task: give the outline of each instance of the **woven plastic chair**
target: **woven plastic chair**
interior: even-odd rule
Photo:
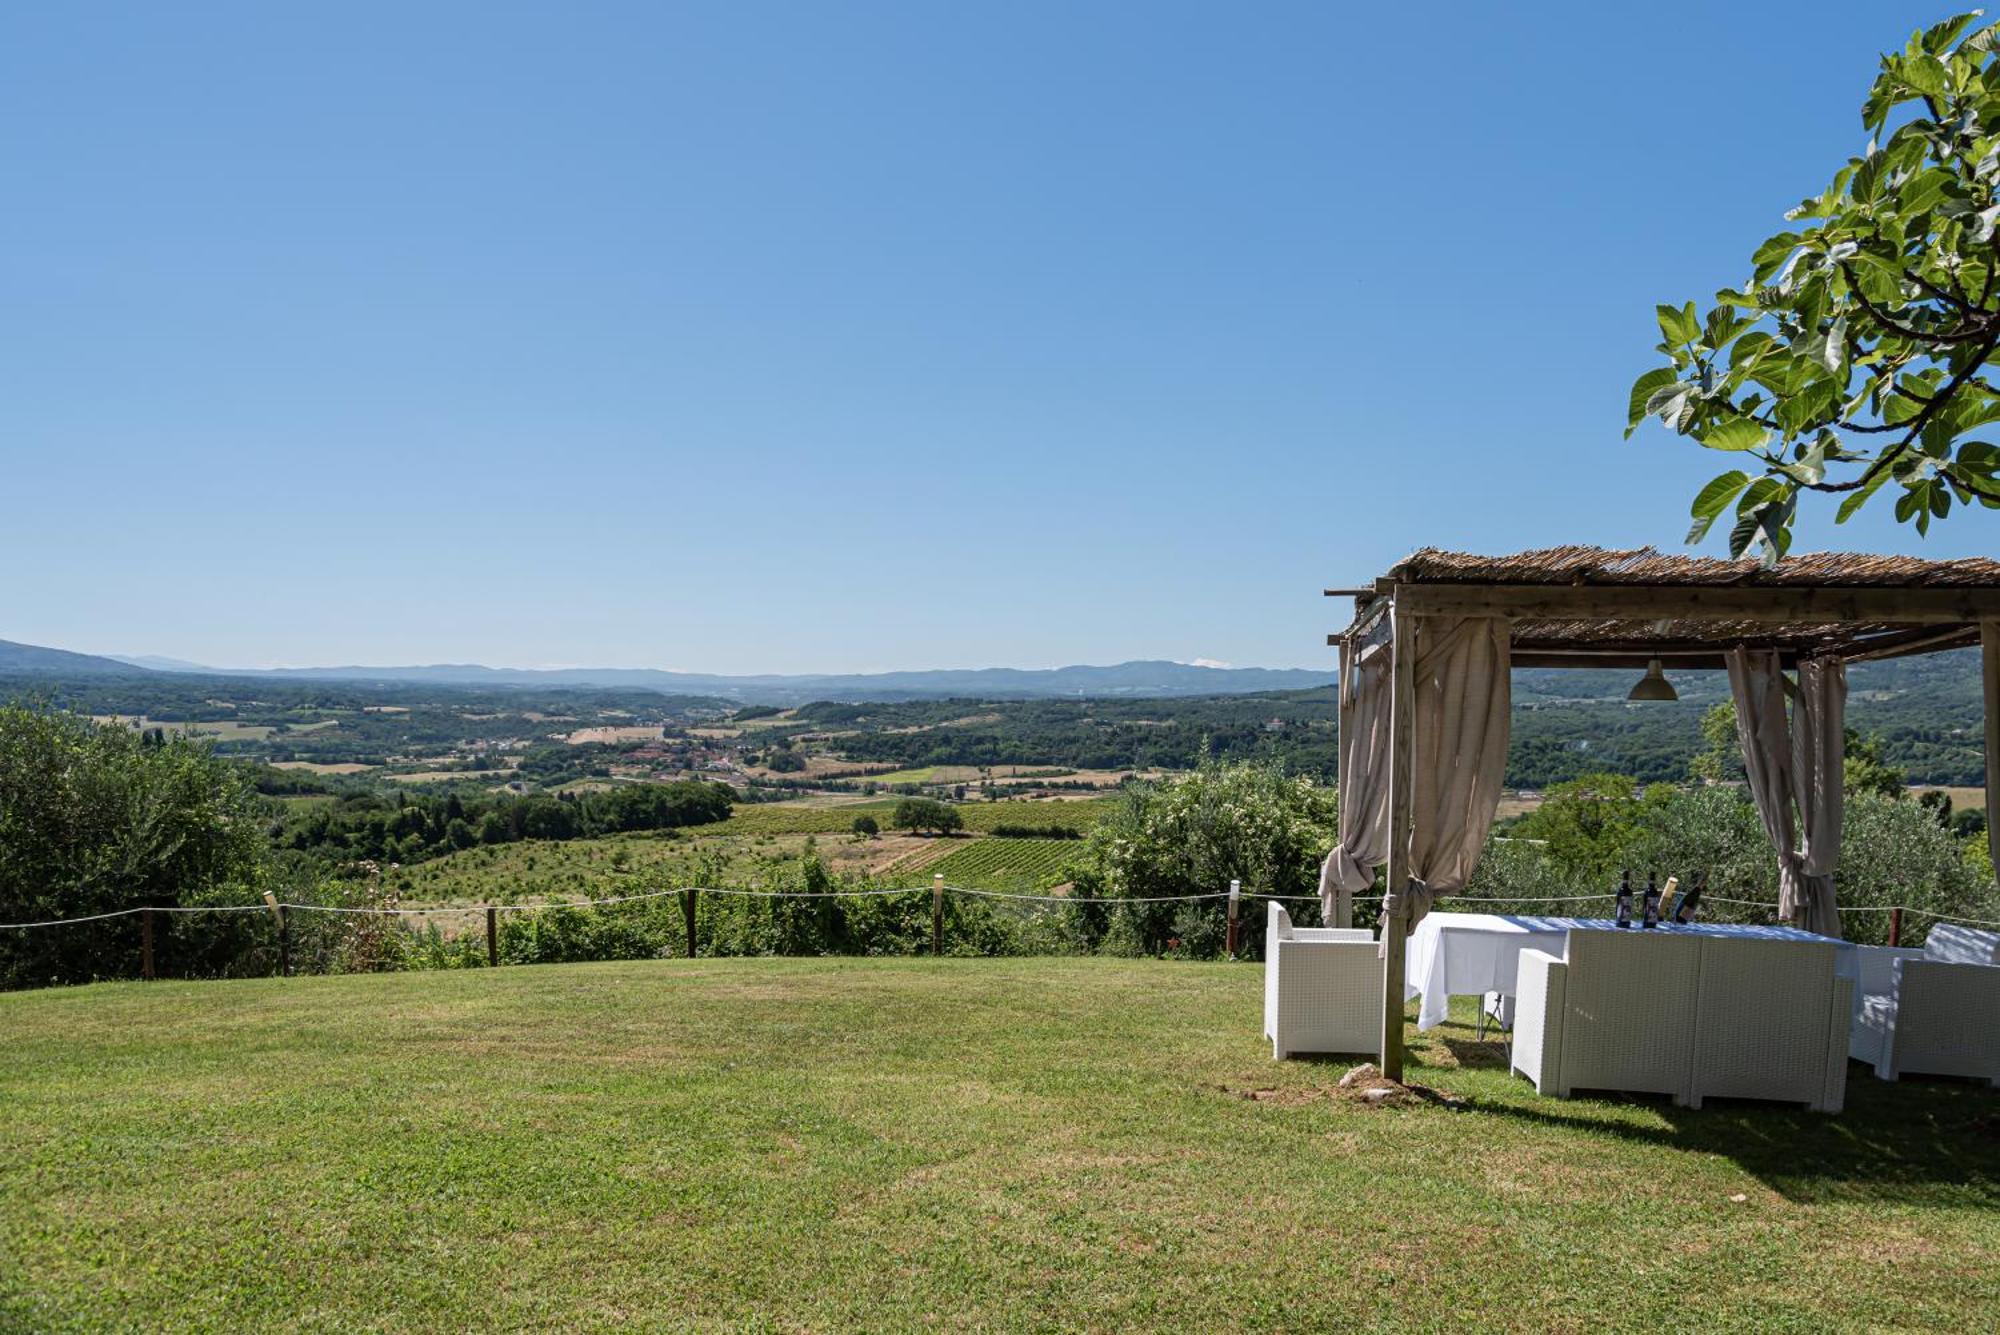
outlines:
[[[1849,1055],[1873,1066],[1878,1077],[1888,1081],[1913,1073],[1974,1077],[2000,1086],[2000,934],[1942,922],[1932,928],[1922,949],[1859,947],[1859,990],[1848,1046]]]
[[[1588,930],[1568,932],[1565,959],[1535,949],[1520,952],[1510,1067],[1531,1079],[1539,1092],[1565,1098],[1578,1089],[1669,1094],[1678,1104],[1689,1099],[1701,939],[1692,935]]]
[[[1272,1041],[1274,1059],[1301,1053],[1373,1053],[1379,1044],[1382,1009],[1382,968],[1372,934],[1363,929],[1295,928],[1282,905],[1269,904],[1265,958],[1265,1036]]]

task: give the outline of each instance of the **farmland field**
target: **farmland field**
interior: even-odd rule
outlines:
[[[745,804],[737,806],[728,820],[699,828],[702,833],[837,833],[849,831],[856,817],[869,814],[886,828],[899,799],[889,798],[831,806],[794,803]],[[1114,808],[1118,798],[1091,798],[1073,801],[1010,801],[969,803],[955,807],[969,831],[986,831],[1001,825],[1052,826],[1087,831]]]
[[[1078,840],[988,837],[974,840],[923,866],[926,875],[944,875],[947,884],[1002,891],[1029,892],[1044,889],[1060,880],[1065,866],[1084,847]]]
[[[571,745],[596,744],[613,744],[627,742],[643,742],[661,739],[662,729],[657,725],[638,726],[634,725],[600,726],[579,729],[568,733],[563,740]]]
[[[276,729],[274,725],[247,724],[231,720],[180,721],[155,719],[144,716],[114,715],[94,716],[99,723],[122,723],[136,730],[162,729],[169,733],[180,732],[195,737],[227,742],[267,740]]]
[[[741,959],[542,966],[206,983],[114,983],[0,996],[0,1329],[25,1331],[310,1329],[1175,1330],[1991,1330],[2000,1289],[2000,1093],[1957,1082],[1882,1083],[1851,1066],[1847,1110],[1837,1118],[1760,1104],[1678,1109],[1662,1100],[1548,1100],[1505,1071],[1503,1044],[1474,1039],[1468,1007],[1436,1031],[1409,1034],[1413,1077],[1430,1095],[1371,1108],[1334,1087],[1344,1061],[1273,1062],[1259,1032],[1262,972],[1254,967],[1097,959],[969,960]]]
[[[527,903],[612,897],[696,883],[707,865],[731,885],[758,886],[776,879],[811,847],[835,873],[881,875],[913,856],[937,848],[943,841],[893,833],[865,841],[806,832],[717,835],[711,826],[674,834],[640,833],[570,841],[529,841],[471,848],[393,871],[388,882],[405,907]]]
[[[1082,848],[1079,840],[996,837],[985,832],[1004,825],[1089,829],[1117,800],[975,803],[956,808],[965,819],[968,833],[948,838],[920,837],[889,830],[894,799],[836,805],[766,804],[737,806],[729,820],[667,832],[625,834],[585,840],[521,842],[470,848],[394,870],[388,882],[408,908],[606,897],[694,882],[705,858],[720,861],[712,870],[732,884],[765,884],[811,848],[836,872],[891,880],[946,871],[948,879],[974,888],[1028,891],[1047,885],[1058,864]],[[850,837],[854,819],[865,813],[883,827],[879,838],[859,840]]]

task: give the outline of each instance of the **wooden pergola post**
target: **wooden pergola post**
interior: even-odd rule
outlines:
[[[1413,791],[1412,756],[1414,696],[1413,634],[1408,615],[1399,602],[1391,605],[1391,656],[1389,838],[1384,887],[1398,898],[1396,914],[1382,916],[1383,1001],[1378,1065],[1384,1078],[1401,1082],[1404,1068],[1405,954],[1409,918],[1401,896],[1409,876],[1409,837]]]

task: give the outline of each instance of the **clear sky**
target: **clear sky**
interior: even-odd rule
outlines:
[[[1319,589],[1369,577],[1418,544],[1501,551],[1568,541],[1679,544],[1691,495],[1718,459],[1653,427],[1620,441],[1628,385],[1652,360],[1654,302],[1705,296],[1746,276],[1750,251],[1863,140],[1857,113],[1878,53],[1949,10],[1901,3],[1558,5],[765,3],[276,5],[16,5],[0,38],[0,570],[0,639],[236,665],[438,662],[795,671],[1105,662],[1142,657],[1321,667],[1342,612]],[[1842,529],[1809,518],[1799,546],[1990,554],[1996,529],[1984,511],[1956,515],[1926,543],[1888,523],[1887,505]]]

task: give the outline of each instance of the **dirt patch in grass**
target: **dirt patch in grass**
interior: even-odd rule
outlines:
[[[1426,1103],[1452,1108],[1469,1107],[1465,1101],[1448,1092],[1424,1085],[1402,1083],[1386,1079],[1371,1063],[1353,1067],[1339,1078],[1322,1085],[1278,1087],[1274,1086],[1234,1086],[1219,1083],[1214,1088],[1235,1098],[1281,1106],[1297,1106],[1326,1102],[1357,1105],[1364,1107],[1404,1106]]]

